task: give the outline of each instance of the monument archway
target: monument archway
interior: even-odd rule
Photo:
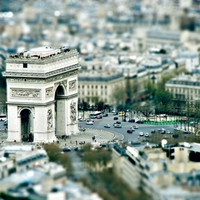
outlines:
[[[33,142],[33,139],[34,137],[32,133],[33,129],[33,116],[31,110],[30,110],[26,108],[24,109],[22,109],[21,113],[20,111],[21,125],[20,123],[21,127],[21,140],[24,142]]]
[[[78,54],[76,50],[71,50],[63,48],[54,49],[49,47],[41,47],[17,54],[18,55],[11,55],[6,61],[6,70],[4,74],[7,84],[7,104],[8,126],[8,136],[7,141],[15,141],[52,142],[57,140],[57,136],[70,135],[78,133],[78,114],[77,110],[78,100],[78,77],[77,79],[79,65],[78,62]]]

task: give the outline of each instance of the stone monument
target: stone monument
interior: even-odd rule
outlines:
[[[67,136],[78,133],[79,132],[78,127],[78,78],[77,79],[79,65],[78,60],[78,52],[75,50],[71,50],[64,47],[56,48],[44,47],[37,48],[10,56],[6,61],[6,70],[4,74],[7,84],[7,104],[8,126],[8,136],[7,141],[13,141],[20,142],[24,141],[35,142],[51,142],[56,141],[58,137]]]

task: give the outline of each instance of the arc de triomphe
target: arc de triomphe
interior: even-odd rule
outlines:
[[[7,104],[8,126],[8,136],[7,141],[14,141],[19,142],[23,141],[42,142],[52,142],[58,139],[55,136],[70,135],[78,133],[78,115],[77,111],[78,97],[78,77],[77,79],[79,65],[78,62],[78,54],[76,50],[70,50],[62,47],[56,49],[49,47],[41,47],[24,52],[15,55],[11,55],[6,61],[6,70],[4,74],[7,84]]]

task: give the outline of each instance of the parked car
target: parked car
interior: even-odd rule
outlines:
[[[132,118],[127,121],[133,123],[136,122],[134,121],[136,120]]]
[[[110,128],[110,124],[105,124],[104,127],[106,128]]]
[[[118,120],[118,117],[115,117],[112,119],[117,120]]]
[[[138,120],[137,122],[136,120],[136,123],[141,124],[143,124],[143,121],[142,120]]]
[[[103,116],[103,117],[107,117],[108,115],[108,113],[104,113]]]
[[[139,136],[144,136],[144,134],[145,133],[141,132],[140,131]]]

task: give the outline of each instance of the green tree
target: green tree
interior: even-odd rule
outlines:
[[[125,105],[126,99],[127,97],[124,86],[120,85],[121,86],[117,86],[113,89],[112,96],[114,105],[115,103],[118,107],[118,105],[122,105],[123,108]]]
[[[145,80],[144,82],[144,86],[146,93],[150,94],[153,98],[154,97],[157,90],[157,86],[154,82],[153,84],[150,80]]]
[[[157,91],[154,99],[154,102],[156,109],[157,112],[160,113],[164,112],[165,113],[170,113],[172,110],[172,94],[170,92],[163,90],[160,91],[159,89],[158,93]]]

